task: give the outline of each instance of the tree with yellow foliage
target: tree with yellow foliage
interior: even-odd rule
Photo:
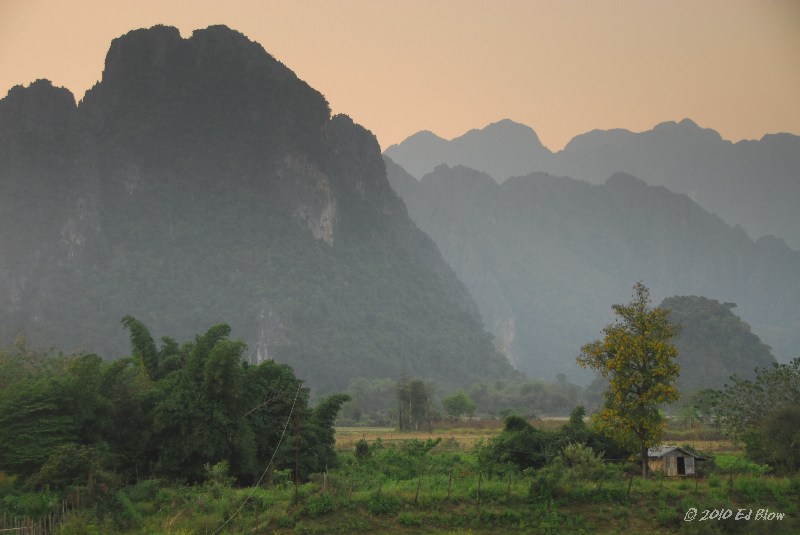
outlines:
[[[642,477],[647,477],[647,449],[657,444],[663,433],[665,422],[659,411],[659,405],[675,401],[680,397],[676,384],[680,369],[676,361],[678,351],[671,342],[678,334],[678,327],[669,321],[669,309],[652,308],[648,287],[638,281],[634,287],[635,293],[631,302],[624,305],[618,304],[611,306],[620,320],[605,327],[603,339],[597,340],[583,346],[577,360],[581,366],[598,370],[609,382],[609,387],[604,394],[605,404],[592,418],[599,429],[619,442],[635,441],[641,449]]]

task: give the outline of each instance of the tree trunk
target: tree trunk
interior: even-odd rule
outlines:
[[[641,452],[642,474],[642,478],[645,479],[648,477],[648,449],[646,445],[642,442],[641,448]]]

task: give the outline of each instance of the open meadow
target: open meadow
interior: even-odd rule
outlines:
[[[48,511],[47,494],[17,496],[19,511],[26,507],[28,520],[4,518],[9,533],[75,535],[79,534],[204,535],[219,533],[324,534],[440,533],[445,534],[544,533],[762,533],[799,533],[800,478],[770,476],[709,429],[683,430],[668,427],[666,436],[694,446],[711,459],[696,478],[667,478],[657,474],[643,481],[633,464],[617,463],[591,474],[554,462],[535,470],[484,464],[485,448],[496,441],[503,429],[500,420],[477,420],[435,425],[432,432],[402,432],[389,428],[336,428],[336,446],[340,466],[296,486],[289,470],[270,472],[259,485],[237,489],[223,466],[209,467],[206,481],[202,484],[178,486],[163,480],[144,480],[104,497],[71,496],[50,519],[52,529],[26,530],[25,525],[41,525],[35,510]],[[556,432],[566,423],[562,420],[534,420],[533,425]],[[11,497],[3,499],[7,510]]]

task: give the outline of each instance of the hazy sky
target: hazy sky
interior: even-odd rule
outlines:
[[[0,91],[44,77],[73,91],[78,99],[101,77],[105,54],[112,39],[132,29],[160,24],[176,25],[186,38],[195,29],[222,22],[256,41],[328,98],[334,112],[346,113],[375,133],[383,148],[425,128],[448,139],[506,117],[532,126],[550,149],[558,150],[573,136],[595,128],[645,130],[662,121],[689,117],[735,141],[781,131],[800,134],[800,1],[678,0],[663,1],[433,1],[334,0],[326,1],[126,1],[96,0],[82,1],[0,0]]]

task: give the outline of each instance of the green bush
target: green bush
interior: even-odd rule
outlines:
[[[577,480],[595,480],[602,473],[604,466],[603,458],[602,454],[596,453],[592,448],[585,444],[576,443],[566,445],[562,451],[560,456],[564,464],[569,470],[569,478]]]
[[[398,523],[404,526],[411,527],[421,527],[423,524],[424,515],[417,513],[406,512],[402,512],[398,514],[397,519]]]
[[[362,461],[368,459],[371,455],[369,443],[363,438],[357,442],[355,446],[355,456],[357,460]]]
[[[764,484],[760,478],[742,477],[734,479],[734,490],[744,496],[750,501],[760,501],[766,490]]]
[[[115,522],[119,527],[126,528],[132,528],[141,526],[143,522],[142,516],[136,509],[127,494],[119,490],[115,496],[115,502],[112,509]]]
[[[759,476],[771,472],[772,468],[768,465],[758,464],[751,461],[740,455],[730,454],[721,454],[716,456],[715,461],[717,472],[721,474],[749,474],[753,476]]]
[[[546,501],[561,495],[563,490],[560,484],[564,476],[563,469],[563,464],[556,462],[545,468],[536,471],[533,476],[529,488],[529,499],[535,502]]]
[[[399,509],[400,505],[400,501],[398,497],[385,494],[374,494],[368,502],[368,511],[372,514],[377,516],[396,513]]]
[[[138,502],[151,501],[155,500],[158,493],[165,481],[158,479],[147,479],[127,488],[126,491],[127,494],[133,502]]]
[[[678,519],[678,514],[674,508],[670,508],[663,500],[659,500],[659,506],[657,514],[657,519],[659,523],[662,527],[668,527],[675,524]]]
[[[479,513],[479,519],[486,524],[494,525],[511,526],[518,525],[524,521],[524,515],[520,512],[507,509],[497,512],[488,509],[482,508]]]
[[[53,512],[60,503],[57,495],[49,492],[39,492],[35,493],[8,494],[0,499],[0,511],[8,516],[28,516],[34,518],[39,518],[44,517]]]
[[[306,514],[311,517],[317,517],[327,513],[335,509],[335,504],[331,495],[327,493],[322,493],[309,497],[306,502],[305,509]]]
[[[295,526],[296,522],[295,517],[288,515],[282,515],[276,519],[276,523],[278,527],[287,529]]]

